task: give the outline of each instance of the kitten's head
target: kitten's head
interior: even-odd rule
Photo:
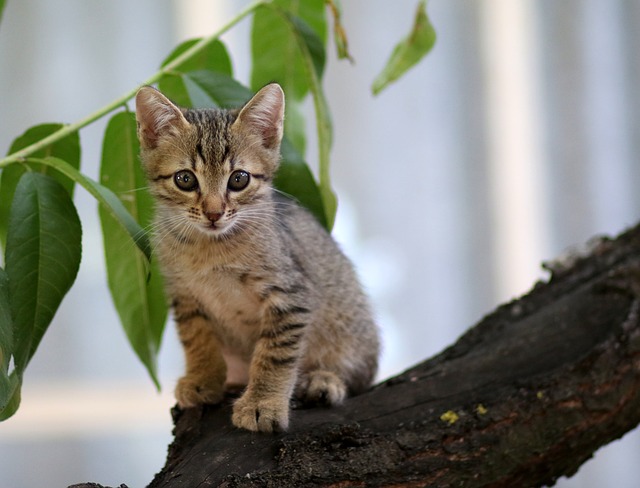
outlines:
[[[271,83],[258,92],[242,109],[233,111],[215,109],[201,110],[187,110],[179,108],[158,91],[150,87],[141,88],[136,97],[136,111],[142,163],[157,203],[161,218],[176,231],[187,237],[195,229],[211,237],[220,237],[242,227],[242,222],[255,222],[262,206],[267,205],[271,195],[271,182],[279,164],[284,112],[284,95],[279,85]]]

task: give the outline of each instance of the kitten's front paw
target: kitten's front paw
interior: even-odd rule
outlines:
[[[250,396],[245,394],[235,403],[233,409],[232,422],[236,427],[246,429],[252,431],[259,431],[269,433],[276,431],[283,431],[287,429],[289,417],[289,406],[288,399],[276,399],[268,398],[256,400]]]
[[[204,404],[216,404],[222,402],[224,395],[224,389],[222,385],[216,385],[199,378],[188,376],[184,376],[179,380],[175,389],[175,394],[178,404],[182,409]]]

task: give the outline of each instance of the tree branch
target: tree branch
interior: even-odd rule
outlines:
[[[236,430],[230,423],[231,405],[175,411],[175,436],[166,465],[151,483],[150,488],[213,486],[231,487],[374,486],[502,487],[551,485],[561,476],[570,476],[599,448],[634,428],[640,421],[640,228],[634,228],[614,241],[604,239],[593,245],[586,257],[572,256],[552,264],[552,276],[548,283],[538,283],[527,296],[498,308],[442,353],[381,384],[365,394],[349,399],[341,408],[294,410],[289,432],[274,436]]]

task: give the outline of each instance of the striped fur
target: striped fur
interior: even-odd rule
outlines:
[[[285,98],[278,84],[267,85],[239,111],[179,109],[156,90],[144,87],[137,95],[137,117],[142,161],[156,204],[154,247],[164,274],[186,360],[186,372],[176,386],[176,397],[181,408],[221,401],[226,386],[247,385],[244,392],[234,405],[232,423],[241,428],[268,432],[287,428],[290,398],[294,395],[302,400],[338,404],[347,396],[369,388],[376,372],[379,347],[378,334],[368,304],[349,261],[313,217],[295,203],[277,195],[270,184],[278,167]]]

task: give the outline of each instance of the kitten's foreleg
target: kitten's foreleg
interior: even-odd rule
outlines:
[[[269,432],[287,429],[289,420],[289,402],[296,382],[298,366],[303,347],[305,329],[310,318],[310,311],[303,306],[289,305],[285,307],[273,305],[268,313],[266,323],[261,336],[256,345],[251,363],[247,390],[234,406],[232,420],[237,427],[255,431]]]
[[[185,408],[203,404],[212,404],[219,403],[224,398],[224,387],[226,376],[226,367],[219,343],[214,334],[210,318],[194,303],[175,300],[174,305],[178,334],[184,348],[186,365],[186,374],[178,381],[175,391],[175,395],[180,407]]]

